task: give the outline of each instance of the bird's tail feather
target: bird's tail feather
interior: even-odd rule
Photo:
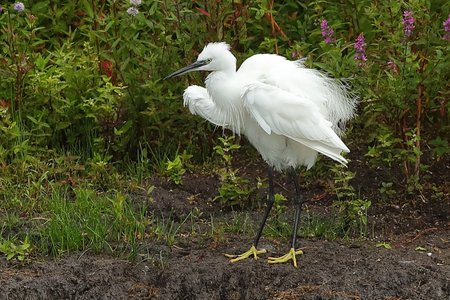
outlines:
[[[296,141],[300,143],[324,155],[346,166],[348,162],[341,154],[343,152],[349,152],[348,148],[344,149],[332,147],[316,141],[306,140],[298,140]]]

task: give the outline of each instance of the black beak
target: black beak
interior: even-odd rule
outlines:
[[[164,80],[179,76],[186,73],[193,71],[198,68],[207,64],[208,64],[208,61],[206,60],[199,60],[190,65],[180,69],[172,73],[164,78]]]

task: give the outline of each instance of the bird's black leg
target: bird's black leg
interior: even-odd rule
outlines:
[[[289,172],[293,181],[295,188],[296,195],[295,197],[295,201],[296,209],[294,219],[294,224],[292,236],[292,248],[295,249],[298,229],[303,202],[303,198],[300,192],[300,189],[298,181],[297,173],[295,169],[296,168],[290,167]]]
[[[267,199],[267,206],[263,219],[261,223],[253,244],[256,248],[258,244],[264,227],[270,212],[273,206],[274,202],[274,183],[273,176],[274,178],[273,172],[273,168],[269,166],[268,172],[269,188]]]
[[[269,263],[283,263],[292,260],[294,265],[297,269],[297,264],[296,255],[303,254],[302,250],[295,250],[296,244],[297,234],[303,201],[303,199],[300,193],[299,185],[295,168],[291,167],[288,171],[294,183],[296,193],[295,200],[296,209],[295,213],[293,230],[292,237],[292,246],[288,253],[280,257],[268,257]]]
[[[239,255],[235,255],[225,254],[226,257],[232,258],[229,262],[237,262],[252,256],[257,259],[259,254],[267,253],[265,249],[258,250],[257,247],[264,227],[269,214],[273,206],[274,202],[274,188],[273,175],[273,171],[272,167],[269,167],[268,175],[269,177],[269,186],[268,201],[267,206],[264,217],[258,231],[253,244],[249,250]]]

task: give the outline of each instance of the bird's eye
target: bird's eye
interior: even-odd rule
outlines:
[[[208,64],[211,63],[212,59],[211,58],[207,58],[209,59],[206,59],[206,61]]]

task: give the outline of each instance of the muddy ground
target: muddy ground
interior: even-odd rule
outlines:
[[[251,235],[228,233],[224,239],[192,239],[188,236],[181,237],[171,249],[161,241],[150,240],[146,246],[146,253],[133,262],[108,256],[94,255],[88,252],[70,254],[61,258],[35,259],[29,264],[22,265],[8,262],[0,257],[0,299],[391,299],[450,299],[450,202],[448,190],[450,167],[444,163],[444,167],[434,171],[435,183],[445,187],[443,195],[437,198],[424,194],[411,199],[377,203],[375,196],[379,186],[378,175],[384,178],[383,171],[358,166],[360,182],[354,182],[374,201],[368,215],[373,230],[367,239],[338,239],[330,241],[315,238],[299,237],[299,244],[305,253],[298,258],[300,268],[296,269],[290,264],[268,265],[266,253],[258,260],[249,259],[243,262],[232,264],[221,254],[242,252],[248,249],[252,239]],[[182,219],[194,208],[199,208],[206,221],[210,215],[226,220],[232,217],[233,212],[208,202],[216,193],[218,179],[198,174],[189,174],[185,177],[183,186],[177,187],[163,180],[153,179],[155,185],[153,210],[162,214],[169,212],[174,219]],[[310,210],[327,211],[334,196],[327,193],[323,182],[311,183],[306,191],[307,198],[314,199],[308,203]],[[270,255],[281,255],[290,248],[288,240],[269,238],[263,238],[259,245],[268,249]],[[292,185],[287,183],[284,176],[277,175],[277,188],[291,196]],[[257,163],[250,167],[251,173],[243,175],[253,178],[265,175],[264,165]],[[263,206],[251,206],[238,209],[248,210],[252,218],[261,216]],[[380,241],[390,242],[392,249],[375,246]]]

